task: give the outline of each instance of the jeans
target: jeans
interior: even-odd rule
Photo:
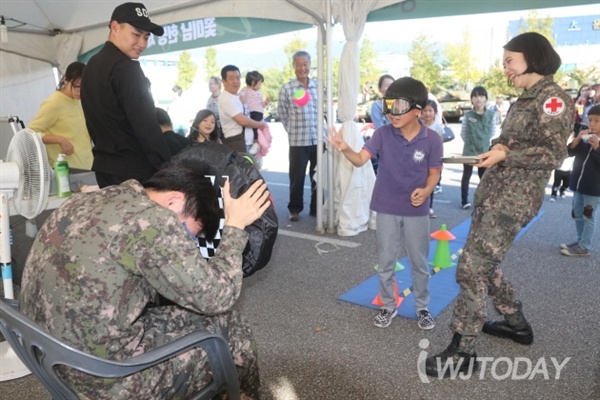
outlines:
[[[587,250],[591,249],[592,238],[594,233],[597,217],[599,212],[598,209],[600,205],[600,197],[582,194],[578,192],[574,192],[573,201],[573,207],[572,207],[579,246]]]

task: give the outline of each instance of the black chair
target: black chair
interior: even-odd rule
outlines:
[[[212,381],[192,398],[196,400],[212,399],[216,394],[226,391],[230,399],[240,399],[240,394],[236,369],[226,341],[222,336],[204,331],[196,331],[150,351],[125,361],[115,361],[102,359],[73,348],[56,339],[38,325],[21,314],[18,310],[18,301],[0,298],[0,330],[19,358],[45,386],[54,399],[76,400],[80,397],[56,374],[55,366],[62,365],[99,377],[118,378],[133,374],[160,363],[197,347],[202,347],[207,353],[212,375]]]

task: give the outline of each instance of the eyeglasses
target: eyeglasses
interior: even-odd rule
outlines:
[[[73,89],[78,90],[80,90],[81,86],[81,84],[76,84],[72,83],[71,85]]]
[[[411,110],[416,108],[417,109],[422,110],[422,107],[413,100],[406,98],[389,98],[383,97],[383,115],[390,114],[396,116],[403,115],[407,113]]]

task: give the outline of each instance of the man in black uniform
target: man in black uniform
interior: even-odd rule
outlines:
[[[157,122],[154,103],[148,86],[148,82],[137,60],[146,48],[151,33],[161,37],[164,32],[162,27],[151,22],[146,7],[140,3],[124,3],[115,8],[111,17],[109,38],[100,52],[92,57],[86,67],[81,86],[82,105],[90,135],[94,143],[94,160],[92,168],[95,172],[97,181],[100,187],[118,184],[132,178],[143,183],[152,176],[171,155],[166,141]]]

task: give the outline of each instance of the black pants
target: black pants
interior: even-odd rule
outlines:
[[[260,122],[263,121],[263,113],[255,111],[251,111],[250,113],[250,117],[252,120]],[[254,129],[253,127],[254,141],[257,141],[258,139],[258,131],[255,127]]]
[[[289,151],[289,168],[290,194],[288,206],[289,213],[299,213],[303,210],[304,206],[303,200],[306,171],[307,165],[309,168],[309,174],[311,186],[310,214],[316,215],[316,183],[314,176],[316,172],[317,152],[317,145],[309,146],[290,146]]]
[[[564,171],[556,169],[554,172],[554,180],[551,197],[556,197],[558,191],[560,191],[560,195],[563,195],[566,190],[569,186],[570,182],[570,171]]]
[[[461,204],[464,205],[470,202],[468,200],[468,195],[469,185],[473,170],[473,166],[465,164],[463,166],[463,173],[461,181]],[[483,175],[486,169],[487,168],[482,168],[478,167],[478,175],[480,179]]]

